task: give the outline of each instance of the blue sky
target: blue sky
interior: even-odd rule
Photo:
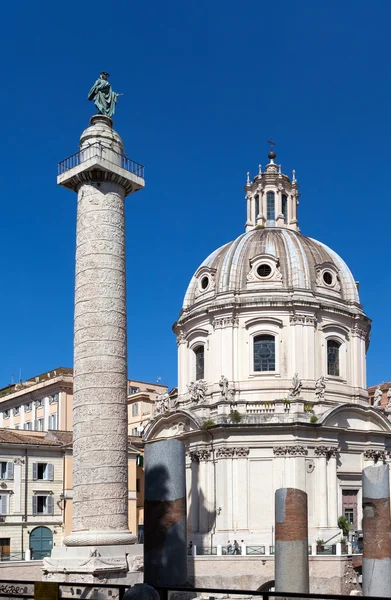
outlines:
[[[368,362],[368,384],[391,379],[389,348],[391,338],[389,246],[391,213],[389,188],[391,88],[389,67],[391,2],[379,0],[374,5],[364,0],[294,1],[171,0],[146,2],[70,0],[65,4],[48,0],[23,0],[2,5],[2,78],[0,268],[2,279],[0,298],[0,386],[6,385],[22,371],[23,379],[59,366],[72,366],[72,346],[76,195],[56,186],[56,162],[77,151],[78,139],[94,110],[86,95],[100,70],[109,70],[114,91],[123,92],[114,122],[125,143],[127,155],[146,165],[147,188],[127,200],[129,376],[154,382],[159,375],[168,386],[176,385],[176,343],[171,331],[192,273],[212,250],[242,233],[246,216],[243,187],[247,169],[255,173],[258,163],[265,164],[270,135],[277,141],[277,159],[289,175],[294,167],[301,187],[300,222],[302,233],[328,244],[342,256],[360,282],[361,300],[373,323]]]

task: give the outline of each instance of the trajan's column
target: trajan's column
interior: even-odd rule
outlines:
[[[118,95],[112,91],[107,72],[103,72],[91,90],[88,98],[94,101],[99,113],[91,118],[89,127],[82,133],[78,152],[59,164],[58,184],[77,193],[76,277],[75,284],[74,340],[73,459],[73,525],[71,534],[64,539],[65,547],[56,547],[44,564],[45,578],[63,581],[94,581],[103,576],[112,580],[124,578],[131,567],[131,556],[135,554],[136,536],[128,530],[128,443],[127,420],[127,341],[124,198],[144,187],[144,168],[125,156],[122,140],[113,128],[112,117]]]

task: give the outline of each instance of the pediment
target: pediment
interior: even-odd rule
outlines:
[[[342,405],[332,409],[325,414],[322,419],[322,425],[328,427],[333,427],[347,429],[364,431],[383,432],[391,433],[391,424],[387,418],[382,412],[371,407],[363,407],[355,405]]]
[[[188,411],[181,410],[169,413],[164,413],[149,423],[146,429],[143,437],[144,441],[149,441],[173,438],[181,438],[190,433],[198,431],[201,429],[201,421]]]

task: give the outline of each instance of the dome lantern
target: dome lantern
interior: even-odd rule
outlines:
[[[297,213],[298,200],[299,196],[295,172],[291,180],[289,177],[281,172],[281,165],[275,164],[276,153],[272,147],[268,154],[269,162],[266,166],[264,172],[259,168],[257,175],[252,182],[248,172],[247,177],[247,182],[245,187],[247,206],[247,219],[245,227],[246,232],[261,227],[282,227],[299,232]]]

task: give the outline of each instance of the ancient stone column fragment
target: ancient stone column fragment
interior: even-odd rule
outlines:
[[[275,590],[279,592],[286,592],[309,593],[308,533],[307,494],[301,490],[293,488],[279,488],[275,494]]]
[[[187,581],[187,541],[186,537],[187,527],[186,504],[185,452],[184,445],[179,440],[171,439],[147,444],[145,451],[145,493],[144,516],[144,581],[150,585],[156,586],[163,585],[184,585]]]
[[[377,464],[363,469],[362,481],[363,493],[363,558],[362,575],[363,595],[368,596],[380,596],[389,597],[391,593],[391,533],[389,465]]]

